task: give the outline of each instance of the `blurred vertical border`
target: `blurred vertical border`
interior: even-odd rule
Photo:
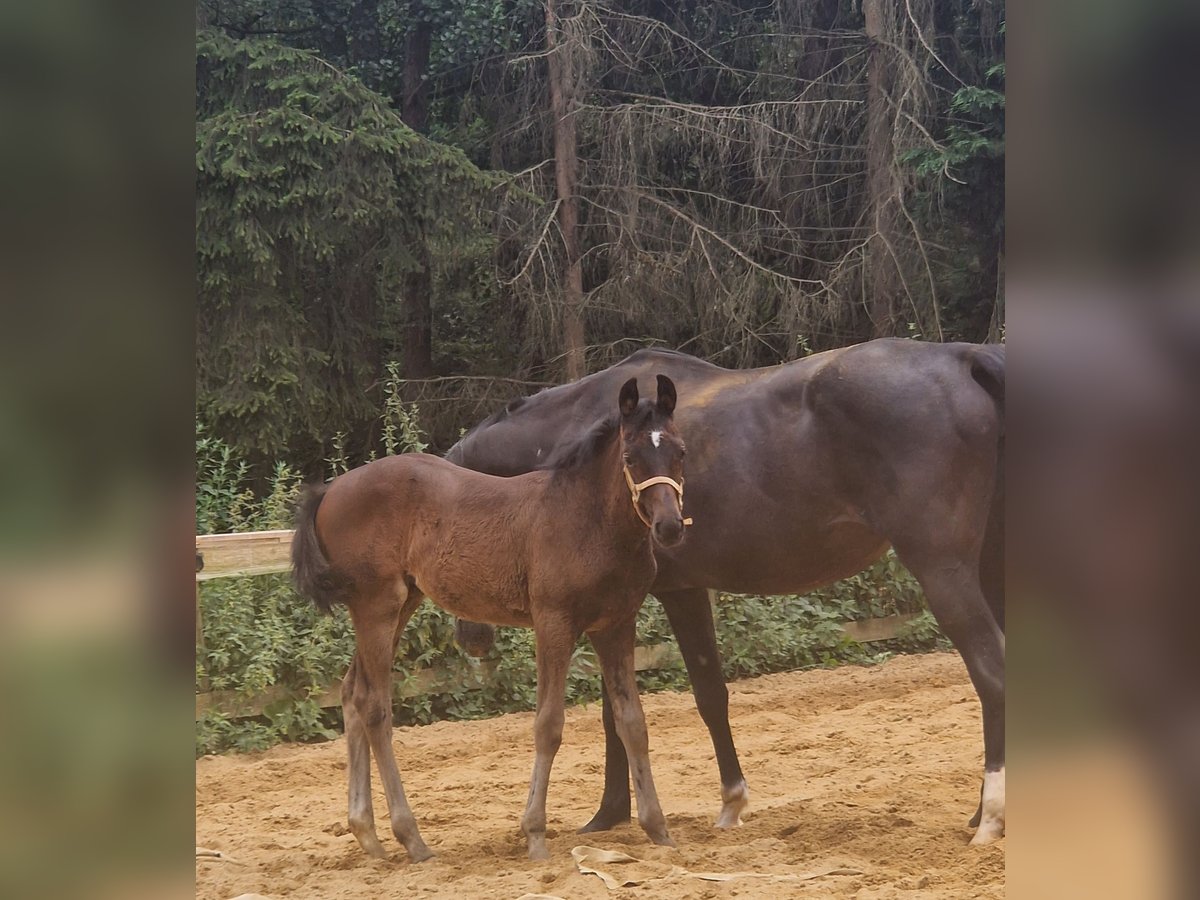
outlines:
[[[194,590],[188,559],[192,513],[193,346],[194,8],[185,3],[51,1],[0,4],[0,292],[4,313],[0,336],[0,819],[0,897],[165,897],[190,895],[193,881],[192,642]]]
[[[1200,589],[1200,165],[1200,6],[1161,0],[1035,3],[1024,0],[1008,8],[1008,308],[1009,374],[1007,460],[1009,525],[1008,632],[1008,890],[1011,897],[1200,897]]]
[[[0,709],[0,897],[167,897],[191,893],[193,812],[191,519],[193,398],[193,24],[190,4],[48,1],[0,6],[0,300]],[[1200,13],[1192,2],[1094,0],[1046,4],[1023,1],[1008,9],[1008,73],[1010,426],[1010,704],[1009,890],[1012,897],[1196,896],[1200,837],[1200,632],[1195,570],[1200,554],[1197,422],[1197,297],[1200,280]]]

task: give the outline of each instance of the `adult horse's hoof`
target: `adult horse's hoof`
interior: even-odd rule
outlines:
[[[590,821],[578,830],[579,834],[606,831],[631,821],[631,814],[628,808],[621,811],[615,811],[607,810],[602,806]]]
[[[528,848],[528,856],[531,861],[548,861],[550,858],[550,853],[543,839],[537,840],[531,839]]]
[[[1003,820],[992,820],[992,821],[982,824],[976,831],[970,842],[970,846],[983,846],[991,844],[1005,836],[1005,826]]]
[[[733,786],[722,788],[722,795],[723,805],[714,826],[723,830],[742,825],[741,814],[749,806],[749,790],[744,780]]]
[[[1004,836],[1005,832],[1005,769],[1001,768],[996,771],[985,772],[982,793],[982,798],[979,816],[980,822],[975,834],[970,843],[973,847],[990,844]]]

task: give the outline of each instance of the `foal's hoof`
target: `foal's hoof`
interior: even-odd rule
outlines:
[[[723,805],[714,826],[722,830],[742,825],[741,815],[749,805],[749,790],[744,780],[729,788],[722,787],[722,793]]]
[[[378,859],[386,859],[388,854],[378,838],[373,826],[358,826],[351,824],[351,830],[363,851],[370,857]]]
[[[531,839],[528,848],[528,855],[530,860],[535,861],[548,861],[551,855],[544,841],[544,839],[537,841]]]
[[[601,807],[591,820],[578,830],[579,834],[606,831],[623,824],[630,822],[631,818],[630,810],[627,808],[622,811],[613,812]]]
[[[657,834],[650,833],[649,836],[653,843],[657,845],[674,848],[676,845],[665,829]]]
[[[411,863],[419,863],[436,856],[435,852],[422,842],[418,845],[406,847]]]

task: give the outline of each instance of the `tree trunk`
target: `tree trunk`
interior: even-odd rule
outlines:
[[[432,309],[431,305],[432,283],[431,260],[423,223],[417,223],[417,240],[414,249],[417,267],[404,278],[402,305],[403,358],[401,369],[405,378],[424,378],[433,375],[432,346]],[[426,130],[428,114],[426,69],[428,64],[432,29],[428,21],[422,20],[423,0],[411,0],[409,7],[410,18],[414,23],[406,39],[401,117],[408,126],[419,132]]]
[[[870,43],[868,70],[867,116],[867,172],[871,235],[867,251],[866,284],[867,303],[874,337],[891,336],[897,334],[896,309],[902,285],[895,255],[898,250],[898,191],[894,170],[894,113],[890,96],[895,77],[893,55],[886,23],[891,19],[890,0],[863,0],[866,35]]]
[[[995,259],[996,285],[993,310],[986,339],[989,342],[999,342],[1004,333],[1005,323],[1005,276],[1003,244],[1001,240]]]
[[[378,12],[378,0],[358,0],[352,6],[349,13],[349,35],[348,46],[349,58],[358,71],[358,77],[369,87],[377,91],[380,87],[379,78],[380,72],[379,63],[382,55],[380,37],[380,24]]]
[[[565,361],[565,375],[570,381],[582,377],[586,371],[586,343],[583,314],[583,292],[578,197],[576,191],[578,162],[575,120],[575,84],[570,40],[564,40],[560,30],[556,0],[546,0],[546,31],[549,95],[553,124],[553,137],[559,225],[564,240],[566,261],[561,338]]]

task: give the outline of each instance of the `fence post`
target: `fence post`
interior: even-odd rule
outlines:
[[[198,659],[205,655],[206,647],[203,629],[203,618],[202,614],[200,581],[197,579],[195,583],[196,591],[195,622],[195,651]],[[208,691],[210,687],[207,671],[205,666],[204,674],[198,680],[198,686],[201,691]],[[204,568],[203,554],[196,552],[196,570],[197,574]]]

